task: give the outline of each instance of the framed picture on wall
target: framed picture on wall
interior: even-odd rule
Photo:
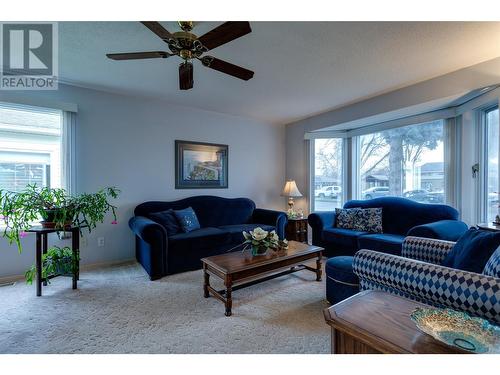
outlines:
[[[228,188],[228,145],[175,140],[175,189],[216,188]]]

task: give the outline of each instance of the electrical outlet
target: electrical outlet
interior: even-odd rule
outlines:
[[[98,237],[97,240],[98,247],[104,247],[105,245],[105,238],[103,237]]]

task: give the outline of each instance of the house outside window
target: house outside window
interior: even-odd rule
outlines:
[[[15,191],[23,190],[27,184],[35,184],[39,186],[46,186],[56,188],[63,186],[62,159],[62,131],[63,115],[62,111],[42,108],[0,103],[0,189]]]
[[[358,163],[360,167],[358,173],[358,185],[357,198],[362,199],[371,199],[386,196],[394,196],[403,197],[424,203],[445,203],[444,142],[444,120],[438,120],[429,122],[407,126],[359,136],[358,141]]]

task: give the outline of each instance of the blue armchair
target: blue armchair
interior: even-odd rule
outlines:
[[[335,227],[335,212],[314,212],[309,215],[308,222],[312,229],[312,244],[325,248],[325,254],[329,257],[341,255],[353,255],[358,249],[369,249],[399,255],[403,241],[406,236],[415,236],[455,241],[467,230],[467,225],[458,219],[459,215],[458,211],[452,207],[446,205],[432,204],[422,204],[405,198],[393,197],[382,197],[369,200],[353,200],[345,203],[344,208],[382,208],[382,215],[383,233],[371,233]]]
[[[176,201],[168,202],[151,201],[143,203],[137,206],[134,211],[135,216],[129,220],[129,226],[135,235],[136,241],[136,258],[147,272],[152,280],[160,278],[167,275],[201,268],[201,258],[234,250],[243,242],[242,231],[250,231],[257,227],[267,230],[275,230],[280,238],[284,239],[287,220],[286,213],[277,211],[256,208],[252,200],[245,198],[230,199],[213,196],[196,196]],[[187,233],[168,233],[167,229],[150,218],[150,214],[170,209],[179,210],[192,206],[200,223],[200,229]]]
[[[464,311],[472,315],[482,317],[500,324],[500,278],[441,266],[439,264],[453,247],[455,242],[414,237],[407,237],[402,245],[402,257],[369,250],[360,250],[355,254],[353,262],[353,271],[359,277],[360,289],[382,290],[434,306],[451,308]],[[491,260],[497,263],[495,267],[499,268],[500,257]]]

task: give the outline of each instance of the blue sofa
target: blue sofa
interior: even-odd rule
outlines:
[[[325,248],[325,255],[329,257],[341,255],[352,255],[360,249],[368,249],[393,254],[400,255],[403,241],[406,236],[412,236],[430,238],[452,241],[456,241],[467,229],[467,225],[458,219],[459,215],[458,211],[450,206],[437,204],[423,204],[408,199],[396,197],[381,197],[369,200],[352,200],[345,203],[344,208],[382,208],[382,215],[383,233],[377,234],[338,228],[334,227],[335,219],[335,212],[314,212],[309,215],[308,222],[312,229],[312,238],[313,244]]]
[[[193,270],[201,268],[201,258],[234,250],[237,245],[243,242],[242,231],[248,231],[258,227],[268,230],[275,230],[280,238],[284,238],[287,219],[286,213],[282,212],[256,208],[255,204],[252,200],[245,198],[237,198],[231,199],[213,196],[197,196],[170,202],[151,201],[143,203],[137,206],[134,211],[134,216],[129,221],[129,225],[136,237],[136,258],[148,273],[151,280],[157,279],[167,275]],[[196,214],[201,228],[188,233],[180,233],[173,235],[169,235],[164,227],[149,218],[150,214],[170,209],[177,210],[188,208],[192,207]]]

